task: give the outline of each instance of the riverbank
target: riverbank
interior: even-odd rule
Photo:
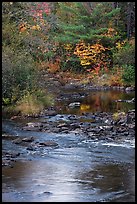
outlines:
[[[41,70],[40,73],[40,78],[39,85],[43,91],[42,96],[44,100],[47,100],[49,108],[56,110],[56,101],[62,101],[66,99],[66,97],[68,98],[72,98],[73,96],[74,102],[77,98],[77,100],[81,100],[81,98],[86,96],[89,92],[96,91],[101,91],[116,90],[121,91],[127,93],[134,92],[135,90],[135,86],[126,86],[110,85],[106,85],[107,83],[106,81],[102,81],[104,80],[103,76],[99,78],[99,76],[94,84],[93,85],[93,81],[89,79],[89,75],[85,75],[79,74],[78,75],[70,73],[62,73],[64,72],[56,73],[50,73],[45,70]],[[14,104],[10,106],[3,106],[2,108],[3,118],[6,117],[6,118],[22,116],[22,117],[26,116],[26,117],[30,116],[35,117],[39,116],[44,113],[47,108],[40,108],[41,104],[43,106],[40,102],[39,104],[39,98],[36,104],[34,103],[33,97],[35,98],[32,94],[32,97],[30,94],[30,97],[24,101],[22,105],[20,104],[22,106],[21,111],[19,106],[18,108],[18,104]],[[65,93],[69,90],[78,90],[74,93],[67,94]],[[30,109],[34,109],[34,113],[29,113]],[[39,112],[35,111],[35,109],[39,109],[40,111]],[[129,102],[131,101],[126,100],[125,101],[125,102]],[[22,109],[26,109],[26,111],[23,111]],[[81,93],[81,90],[83,90],[83,93]],[[44,99],[44,96],[48,98]],[[50,105],[50,101],[51,103],[53,105]],[[30,107],[28,106],[30,103]],[[27,114],[27,110],[28,108],[28,112]],[[133,100],[135,100],[134,97]]]

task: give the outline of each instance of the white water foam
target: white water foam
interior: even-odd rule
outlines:
[[[135,148],[135,139],[133,139],[131,140],[120,141],[114,142],[108,142],[102,143],[102,145],[113,146],[118,146],[128,148]]]

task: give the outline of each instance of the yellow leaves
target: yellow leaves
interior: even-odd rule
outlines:
[[[73,49],[73,46],[71,44],[67,44],[63,47],[67,50],[68,50],[68,51]]]
[[[35,30],[41,30],[41,27],[39,25],[35,25],[31,27],[30,28],[30,29]]]
[[[81,65],[90,65],[91,63],[86,59],[81,59]]]
[[[90,105],[85,104],[81,104],[80,106],[80,110],[85,111],[90,109]]]
[[[90,43],[86,44],[83,41],[76,45],[75,51],[74,49],[74,54],[78,56],[80,58],[81,64],[81,65],[85,66],[83,65],[88,65],[99,62],[99,59],[101,59],[105,57],[106,56],[102,53],[104,52],[109,49],[105,47],[101,44],[97,43],[93,45],[89,44]]]
[[[115,119],[115,121],[125,117],[126,116],[125,112],[116,112],[112,115],[113,119],[114,121]]]
[[[118,50],[122,48],[125,44],[127,41],[125,40],[122,42],[118,42],[116,43],[116,47]]]

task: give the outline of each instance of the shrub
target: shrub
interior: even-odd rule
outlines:
[[[84,67],[80,64],[80,60],[75,56],[73,54],[70,58],[69,56],[69,59],[67,59],[63,61],[62,60],[61,67],[62,71],[71,71],[75,73],[83,72],[84,71]]]
[[[3,99],[5,98],[9,98],[10,102],[15,101],[22,95],[23,90],[27,89],[28,90],[34,89],[36,82],[36,71],[34,62],[30,54],[24,51],[16,52],[14,50],[11,46],[4,46],[2,55],[2,95]]]
[[[128,85],[133,84],[135,84],[135,67],[131,65],[125,65],[124,68],[124,72],[122,76],[124,83]]]
[[[45,107],[53,105],[54,101],[53,98],[54,97],[45,93],[41,90],[36,90],[38,91],[30,92],[26,92],[22,98],[17,102],[17,106],[16,106],[15,110],[20,112],[23,115],[34,115],[40,113],[44,108]]]
[[[134,67],[135,63],[135,44],[126,43],[123,47],[119,48],[118,50],[113,53],[113,64],[115,65],[117,64],[118,66],[122,66],[126,64],[129,65],[133,65]]]

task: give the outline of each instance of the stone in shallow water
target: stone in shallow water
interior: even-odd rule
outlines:
[[[33,137],[29,137],[27,138],[23,138],[22,141],[27,142],[33,142],[34,140],[34,138]]]
[[[80,106],[80,102],[73,102],[75,103],[70,103],[69,106],[70,108],[79,107]]]
[[[22,139],[20,138],[16,138],[18,139],[13,140],[13,143],[18,144],[22,143]]]
[[[58,146],[58,144],[56,142],[52,141],[47,141],[43,142],[40,142],[39,145],[46,146]]]

